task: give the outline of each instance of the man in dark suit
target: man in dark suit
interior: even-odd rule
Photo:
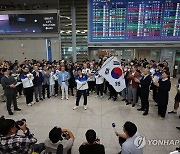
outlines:
[[[149,94],[150,86],[152,79],[150,75],[150,71],[149,68],[143,68],[143,75],[144,75],[140,81],[137,78],[136,81],[140,83],[140,90],[141,104],[141,108],[136,110],[140,111],[146,111],[142,114],[145,116],[148,115],[149,109]]]
[[[17,107],[16,91],[16,86],[15,86],[17,82],[14,77],[10,75],[10,71],[6,68],[3,68],[2,73],[3,71],[4,75],[1,79],[1,84],[3,88],[5,96],[6,96],[7,100],[7,108],[9,115],[13,115],[13,113],[11,109],[11,105],[13,101],[14,110],[16,111],[18,111],[22,110]]]
[[[39,98],[41,100],[43,100],[42,95],[42,85],[44,81],[43,75],[42,74],[39,70],[39,68],[36,64],[34,67],[34,70],[32,74],[33,74],[34,78],[33,82],[34,84],[34,89],[36,102],[39,102]]]

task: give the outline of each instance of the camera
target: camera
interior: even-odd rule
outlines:
[[[26,122],[26,119],[24,119],[16,121],[16,127],[19,131],[20,129],[19,125],[20,126],[21,126],[25,123],[23,122]]]
[[[68,133],[67,132],[63,132],[62,134],[62,138],[68,140],[70,139],[70,137]]]
[[[100,140],[101,139],[97,138],[94,143],[96,144],[100,144]]]

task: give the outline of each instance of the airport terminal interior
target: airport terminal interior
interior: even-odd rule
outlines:
[[[44,154],[48,153],[57,154],[170,154],[180,154],[180,111],[179,107],[180,99],[180,0],[30,0],[0,0],[0,7],[0,118],[0,154],[25,154],[29,153],[36,154]]]

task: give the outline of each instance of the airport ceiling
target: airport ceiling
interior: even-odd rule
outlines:
[[[61,0],[0,0],[0,9],[1,11],[10,10],[30,10],[47,9],[58,9],[58,7],[59,1],[63,1]],[[70,1],[72,0],[67,0]]]

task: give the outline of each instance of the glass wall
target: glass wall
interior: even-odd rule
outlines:
[[[76,45],[77,57],[77,61],[80,62],[81,62],[87,59],[88,55],[88,48],[87,37],[88,29],[87,22],[88,24],[87,18],[88,16],[87,11],[88,13],[87,8],[87,0],[75,0],[76,14]]]
[[[73,56],[76,56],[76,58],[78,62],[81,62],[87,59],[88,55],[87,38],[88,29],[87,22],[88,15],[87,14],[87,1],[85,0],[69,0],[63,1],[59,0],[60,10],[60,32],[61,48],[62,58],[66,60],[73,59]],[[73,52],[73,42],[74,40],[76,44],[76,48],[74,49],[76,54],[74,55]],[[73,25],[73,20],[75,21],[75,25]],[[73,14],[73,13],[75,13],[75,17]],[[75,18],[74,20],[73,15]],[[75,12],[72,11],[76,10],[75,11]],[[75,31],[75,32],[73,31],[74,29]],[[75,34],[75,38],[74,36]]]
[[[60,9],[60,33],[61,49],[62,59],[68,60],[73,59],[72,42],[72,23],[71,12],[72,2],[71,0],[61,1],[61,0],[59,1]]]

